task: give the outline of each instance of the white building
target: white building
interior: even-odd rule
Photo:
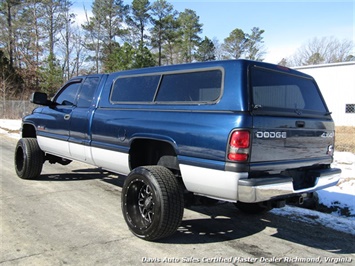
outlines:
[[[320,89],[335,122],[336,126],[355,126],[355,62],[346,62],[342,63],[339,63],[316,65],[297,67],[295,69],[310,75],[314,77]]]

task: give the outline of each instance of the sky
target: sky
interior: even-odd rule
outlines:
[[[212,0],[195,0],[191,1],[183,0],[171,0],[169,1],[177,11],[182,12],[186,9],[191,9],[195,11],[203,25],[203,31],[200,35],[202,39],[206,36],[210,39],[217,38],[220,44],[236,28],[242,29],[246,33],[251,33],[251,28],[256,27],[265,30],[263,35],[264,39],[264,46],[266,50],[265,62],[276,63],[280,62],[282,58],[286,58],[291,56],[303,45],[315,37],[319,38],[326,37],[334,37],[339,40],[352,40],[355,44],[355,0],[324,1],[314,0],[283,1],[279,0],[270,1],[262,0],[252,0],[248,1],[234,0],[226,0],[222,1]],[[83,17],[83,5],[90,12],[92,0],[73,0],[75,11],[78,15],[78,20]],[[123,1],[128,5],[132,1]]]

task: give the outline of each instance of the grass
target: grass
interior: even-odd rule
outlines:
[[[337,128],[336,126],[335,141],[335,150],[340,151],[345,151],[355,153],[355,127],[339,126]]]

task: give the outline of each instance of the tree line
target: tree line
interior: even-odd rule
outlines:
[[[172,4],[165,0],[156,0],[152,3],[148,0],[134,0],[128,5],[121,0],[94,0],[91,7],[91,15],[84,8],[86,20],[81,26],[76,21],[78,15],[73,13],[73,2],[69,0],[0,0],[0,22],[2,26],[0,30],[0,88],[4,98],[27,98],[30,93],[35,90],[41,90],[51,95],[66,81],[72,77],[84,74],[108,72],[145,67],[202,61],[243,58],[262,61],[266,52],[263,39],[264,30],[254,26],[248,33],[236,27],[221,43],[215,39],[211,40],[208,36],[201,37],[203,26],[198,15],[194,10],[186,9],[182,12],[175,10]],[[310,55],[319,61],[323,58],[321,54],[317,55]],[[284,60],[279,63],[287,65],[293,60]]]

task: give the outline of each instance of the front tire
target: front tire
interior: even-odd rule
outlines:
[[[124,183],[122,191],[122,209],[123,215],[128,226],[132,233],[138,237],[150,241],[157,240],[171,235],[175,233],[181,222],[183,216],[184,206],[183,191],[181,186],[176,178],[170,170],[161,166],[146,166],[136,168],[129,174]]]
[[[25,179],[33,179],[39,176],[42,170],[44,159],[44,152],[40,149],[36,138],[23,138],[18,141],[16,147],[14,160],[16,173],[20,178]]]

